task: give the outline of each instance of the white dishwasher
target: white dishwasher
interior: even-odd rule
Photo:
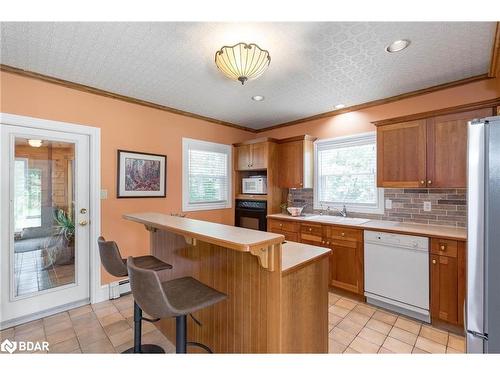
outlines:
[[[430,323],[429,304],[429,238],[370,231],[364,231],[364,257],[365,295],[368,302]]]

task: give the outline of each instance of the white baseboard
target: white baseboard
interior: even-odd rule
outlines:
[[[101,285],[101,289],[100,287],[97,294],[93,296],[91,303],[93,304],[105,301],[110,299],[109,286],[109,284],[104,284],[106,285]],[[123,281],[127,281],[126,283],[119,285],[120,296],[121,295],[132,292],[131,291],[130,286],[130,284],[126,278],[125,280],[121,280],[121,282]]]

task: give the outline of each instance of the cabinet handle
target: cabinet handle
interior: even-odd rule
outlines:
[[[446,245],[444,244],[440,244],[440,250],[442,251],[446,251]]]
[[[429,186],[430,185],[432,184],[432,180],[428,180],[427,182]]]
[[[281,223],[278,225],[281,227],[284,225]]]
[[[312,232],[312,228],[308,228],[310,232],[311,230]]]
[[[323,240],[320,242],[323,244],[325,244],[325,241]]]
[[[434,258],[432,261],[433,264],[436,264],[436,260]]]
[[[329,242],[328,240],[327,245],[330,245],[330,241]]]
[[[425,185],[425,181],[423,180],[421,180],[420,183],[421,185]]]
[[[344,231],[343,233],[342,231],[341,236],[344,237],[345,235]]]

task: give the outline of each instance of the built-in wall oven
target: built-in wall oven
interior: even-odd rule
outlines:
[[[251,200],[236,200],[235,215],[235,226],[264,231],[267,231],[267,201]]]

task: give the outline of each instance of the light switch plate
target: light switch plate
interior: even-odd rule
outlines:
[[[392,200],[390,199],[386,199],[385,202],[385,208],[388,209],[392,209]]]
[[[108,195],[108,194],[107,190],[103,189],[101,189],[100,193],[100,197],[102,200],[107,199]]]
[[[424,201],[423,204],[423,211],[424,211],[428,212],[432,210],[432,206],[430,201]]]

